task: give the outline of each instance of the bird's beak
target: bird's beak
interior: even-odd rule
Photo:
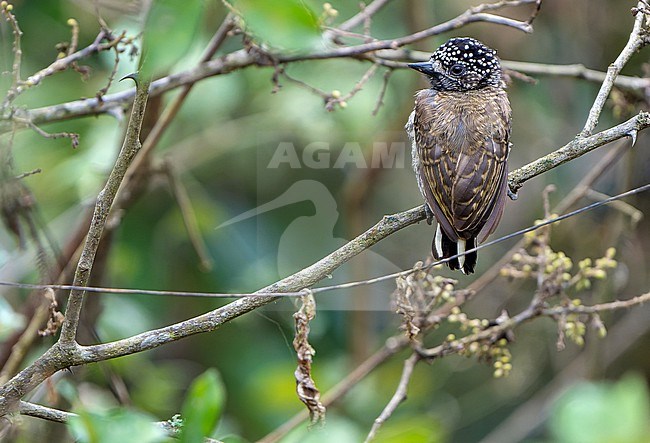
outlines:
[[[419,63],[414,63],[408,64],[408,68],[409,67],[417,71],[429,76],[434,76],[435,72],[433,68],[433,64],[429,62],[423,62]]]

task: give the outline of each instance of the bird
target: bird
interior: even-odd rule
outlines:
[[[461,253],[447,262],[451,270],[459,269],[466,275],[474,272],[477,260],[477,251],[468,252],[486,239],[496,228],[503,214],[506,197],[509,193],[507,182],[512,113],[502,76],[501,64],[496,51],[475,39],[467,37],[451,38],[434,51],[428,62],[410,63],[409,67],[425,75],[431,87],[416,92],[414,108],[405,127],[412,145],[412,163],[419,190],[424,198],[428,224],[435,218],[438,226],[431,246],[434,259],[447,259]]]

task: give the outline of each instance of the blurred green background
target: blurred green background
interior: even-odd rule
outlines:
[[[410,166],[410,149],[402,128],[412,108],[414,91],[427,86],[418,73],[398,69],[391,75],[379,113],[372,115],[383,83],[384,67],[342,108],[327,112],[320,97],[281,76],[274,86],[274,69],[250,67],[198,82],[154,155],[171,163],[188,193],[214,266],[202,270],[166,178],[154,174],[146,192],[129,208],[114,236],[103,274],[94,284],[114,287],[221,292],[253,291],[312,263],[387,215],[422,204]],[[562,353],[555,349],[557,326],[546,318],[521,327],[511,348],[514,368],[508,379],[493,379],[491,367],[456,356],[416,368],[407,399],[381,431],[378,441],[425,442],[448,441],[598,441],[571,437],[570,424],[581,418],[553,399],[579,380],[616,380],[631,372],[623,388],[592,387],[609,402],[613,395],[642,415],[636,429],[647,430],[648,322],[648,306],[603,316],[610,333],[603,341],[589,335],[585,349],[570,344]],[[295,395],[292,302],[285,300],[241,317],[213,333],[195,336],[152,351],[62,373],[36,394],[34,401],[65,409],[90,409],[125,404],[164,421],[179,412],[190,381],[210,367],[219,370],[228,397],[216,435],[236,434],[252,442],[276,428],[303,407]],[[42,130],[78,132],[81,145],[73,150],[68,139],[46,139],[31,130],[17,131],[12,139],[16,173],[42,168],[43,172],[24,180],[36,198],[40,217],[60,248],[64,246],[77,226],[85,221],[120,146],[125,123],[105,114],[42,126]],[[578,0],[570,2],[545,1],[532,35],[482,22],[420,42],[411,48],[430,52],[451,36],[472,36],[499,50],[501,59],[556,64],[578,63],[604,72],[626,43],[633,22],[631,1]],[[310,337],[315,350],[315,380],[324,393],[396,332],[400,319],[390,311],[389,297],[395,286],[390,282],[357,290],[322,294]],[[609,246],[617,247],[620,265],[614,274],[585,293],[586,304],[630,297],[648,291],[650,232],[647,218],[636,224],[622,211],[604,207],[554,226],[552,246],[577,260],[602,256]],[[539,76],[536,84],[514,80],[508,89],[513,108],[511,170],[566,144],[581,130],[599,85],[582,80]],[[137,34],[143,27],[136,2],[57,0],[45,2],[15,1],[14,10],[23,32],[23,78],[54,61],[56,43],[70,40],[69,17],[80,22],[80,48],[90,43],[99,32],[96,7],[112,29]],[[96,340],[87,333],[93,327],[104,342],[193,317],[227,302],[214,299],[90,294],[84,312],[85,343]],[[326,428],[307,436],[303,427],[285,441],[360,441],[393,393],[406,352],[384,364],[329,410]],[[369,277],[409,267],[429,254],[433,228],[422,223],[393,235],[337,271],[325,284]],[[558,203],[611,147],[604,147],[526,183],[515,202],[509,202],[495,237],[528,226],[543,215],[541,192],[548,183],[558,186],[550,201]],[[295,11],[295,2],[238,2],[256,35],[290,51],[321,50],[302,9]],[[150,36],[153,46],[169,45],[183,56],[157,64],[156,77],[193,68],[227,11],[220,2],[206,1],[199,16],[186,13],[182,35],[161,32]],[[93,96],[106,84],[115,55],[104,53],[82,60],[91,70],[87,79],[72,71],[61,72],[20,96],[15,105],[32,109]],[[476,2],[394,0],[372,19],[372,36],[382,39],[400,37],[454,17]],[[286,73],[326,92],[351,90],[370,65],[358,60],[342,59],[291,63]],[[635,145],[593,187],[610,195],[650,182],[650,138],[641,132]],[[528,304],[535,287],[500,279],[483,290],[466,308],[467,314],[494,319],[504,308],[516,313]],[[22,251],[9,231],[0,230],[0,281],[38,281],[33,246]],[[72,441],[66,427],[25,417],[17,420],[10,436],[18,441]],[[1,289],[0,320],[5,340],[18,323],[26,290]],[[3,92],[10,84],[12,34],[8,24],[0,24],[0,85]],[[490,267],[516,240],[481,250],[476,276]],[[600,119],[600,130],[620,122],[646,105],[640,104],[629,113],[609,103]],[[380,146],[393,144],[398,155],[392,167],[367,169]],[[647,49],[634,57],[623,73],[640,77],[647,73]],[[357,2],[331,1],[339,13],[334,25],[359,12]],[[297,156],[300,168],[285,160],[276,168],[268,167],[279,147]],[[269,202],[263,213],[223,227],[230,219]],[[116,78],[136,70],[136,62],[123,53]],[[644,213],[650,210],[650,199],[644,194],[626,200]],[[232,36],[220,50],[219,55],[242,48],[241,36]],[[596,404],[587,388],[571,392],[575,401]],[[29,352],[31,361],[54,342],[45,337]],[[324,156],[318,168],[308,167],[311,149]],[[508,16],[526,19],[528,8],[499,11]],[[130,82],[114,83],[108,93],[129,89]],[[474,279],[442,270],[465,285]],[[322,2],[304,1],[319,16]],[[633,433],[621,442],[643,441]],[[176,96],[174,91],[162,97],[163,105]],[[431,343],[439,342],[446,333],[432,335]],[[124,391],[116,396],[116,382]]]

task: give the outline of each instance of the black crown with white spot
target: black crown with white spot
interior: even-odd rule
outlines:
[[[438,48],[433,54],[430,60],[438,76],[436,83],[440,90],[465,91],[479,89],[489,86],[498,87],[502,85],[501,78],[501,67],[496,51],[488,47],[479,41],[472,38],[465,37],[461,38],[452,38]]]

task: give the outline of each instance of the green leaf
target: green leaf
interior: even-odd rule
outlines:
[[[123,443],[129,441],[136,441],[140,443],[154,443],[166,441],[167,437],[163,429],[155,424],[154,418],[140,412],[125,408],[119,408],[101,412],[85,410],[78,411],[78,417],[72,417],[68,424],[68,428],[76,441],[84,443]]]
[[[204,0],[154,0],[151,4],[144,27],[143,38],[143,49],[140,62],[140,71],[143,76],[150,78],[154,75],[166,72],[186,54],[195,38],[199,23],[203,14]]]
[[[222,382],[216,370],[212,368],[196,378],[191,385],[183,405],[181,414],[183,421],[183,427],[181,435],[181,443],[191,443],[199,441],[204,437],[208,436],[214,429],[219,420],[225,401],[225,390]]]
[[[603,443],[607,442],[624,443],[642,443],[650,433],[650,396],[646,385],[640,376],[627,376],[616,383],[601,382],[597,383],[581,383],[570,388],[554,405],[549,424],[552,433],[555,437],[554,441],[567,443],[580,442]]]
[[[313,48],[320,42],[320,26],[316,15],[302,0],[284,0],[280,1],[256,0],[232,0],[233,5],[236,10],[241,12],[247,32],[252,33],[257,39],[271,47],[275,48],[293,50],[303,50]]]

